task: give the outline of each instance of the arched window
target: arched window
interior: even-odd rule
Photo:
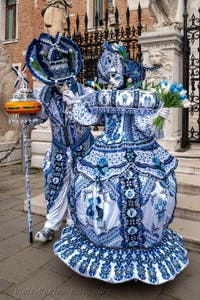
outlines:
[[[5,40],[12,40],[16,38],[16,0],[6,0],[6,4],[5,19]]]

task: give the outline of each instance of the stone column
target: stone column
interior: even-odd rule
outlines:
[[[166,78],[171,84],[174,80],[181,84],[182,80],[182,38],[180,30],[174,26],[164,26],[159,28],[154,28],[154,31],[150,32],[146,32],[139,38],[139,42],[142,47],[143,59],[143,63],[151,66],[154,64],[162,64],[162,68],[156,72],[149,72],[147,75],[147,79],[153,77],[155,78],[155,82],[158,82]],[[170,151],[176,151],[180,149],[181,127],[181,109],[175,108],[171,109],[169,119],[165,123],[165,138],[158,142],[166,149]]]

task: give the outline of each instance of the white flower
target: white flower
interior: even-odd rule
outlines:
[[[163,91],[163,95],[164,93],[165,95],[168,94],[170,89],[167,87],[165,87]]]
[[[184,96],[187,92],[186,90],[182,90],[179,94],[180,96]]]
[[[182,106],[185,108],[190,108],[191,107],[191,103],[189,102],[186,103]]]
[[[128,83],[132,83],[132,78],[128,78],[127,82],[128,80]]]
[[[113,49],[116,50],[118,49],[119,45],[116,43],[115,42],[112,46]]]
[[[166,87],[165,83],[162,83],[161,86],[162,89],[165,89]]]
[[[150,91],[154,93],[156,92],[156,89],[154,88],[150,88]]]
[[[190,108],[191,106],[191,104],[188,99],[186,99],[182,101],[183,107],[186,108]]]

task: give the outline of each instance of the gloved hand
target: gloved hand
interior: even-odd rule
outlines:
[[[80,98],[71,91],[72,90],[67,89],[65,90],[64,90],[62,94],[63,100],[65,103],[66,101],[67,106],[70,107]]]
[[[165,119],[168,119],[170,110],[169,108],[162,107],[158,110],[157,115],[160,116]]]

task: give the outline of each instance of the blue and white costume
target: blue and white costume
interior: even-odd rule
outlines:
[[[54,251],[64,263],[83,276],[90,277],[113,283],[119,283],[133,279],[138,280],[151,284],[161,284],[172,279],[188,265],[188,259],[180,236],[167,228],[173,218],[173,214],[176,204],[176,183],[174,171],[177,166],[177,160],[156,143],[154,130],[152,128],[152,121],[159,108],[160,104],[156,94],[131,87],[127,89],[122,87],[123,79],[118,77],[113,80],[120,82],[120,88],[113,90],[103,90],[81,97],[74,106],[72,110],[73,118],[82,125],[88,125],[95,124],[102,116],[105,121],[105,127],[103,133],[98,137],[85,155],[77,163],[77,170],[71,186],[69,206],[74,224],[63,229],[61,239],[54,244]],[[119,75],[127,73],[117,64],[122,60],[118,51],[107,47],[106,49],[109,68],[116,67],[109,76],[113,77],[113,73],[119,70]],[[100,74],[104,72],[104,66],[103,62],[100,67]],[[106,81],[106,75],[102,80]]]
[[[47,202],[47,212],[45,226],[55,231],[56,231],[60,228],[62,221],[66,214],[68,199],[68,194],[71,178],[78,159],[90,148],[94,140],[89,127],[82,126],[74,120],[70,119],[68,114],[65,112],[67,103],[63,102],[62,95],[52,87],[46,87],[43,88],[40,97],[40,101],[43,108],[42,112],[33,117],[30,122],[32,126],[43,122],[49,119],[52,133],[52,141],[50,147],[45,156],[43,168],[45,179],[45,198]],[[77,83],[76,86],[78,90],[73,92],[79,95],[83,95],[91,91]]]
[[[28,123],[32,126],[42,123],[49,119],[52,133],[52,140],[51,145],[46,154],[43,167],[45,178],[45,198],[47,202],[47,211],[45,227],[55,231],[60,228],[63,218],[66,214],[69,188],[75,167],[80,157],[87,151],[94,141],[90,128],[81,125],[69,117],[66,102],[63,101],[63,96],[60,89],[64,89],[62,85],[67,83],[69,89],[78,97],[91,92],[91,89],[86,88],[77,82],[74,77],[78,75],[81,67],[81,60],[80,51],[76,43],[65,37],[58,34],[55,38],[43,32],[38,39],[33,40],[28,49],[26,59],[29,69],[34,76],[47,85],[42,89],[39,99],[42,105],[42,111],[36,115],[29,117]],[[68,216],[68,223],[71,222],[70,216]]]

